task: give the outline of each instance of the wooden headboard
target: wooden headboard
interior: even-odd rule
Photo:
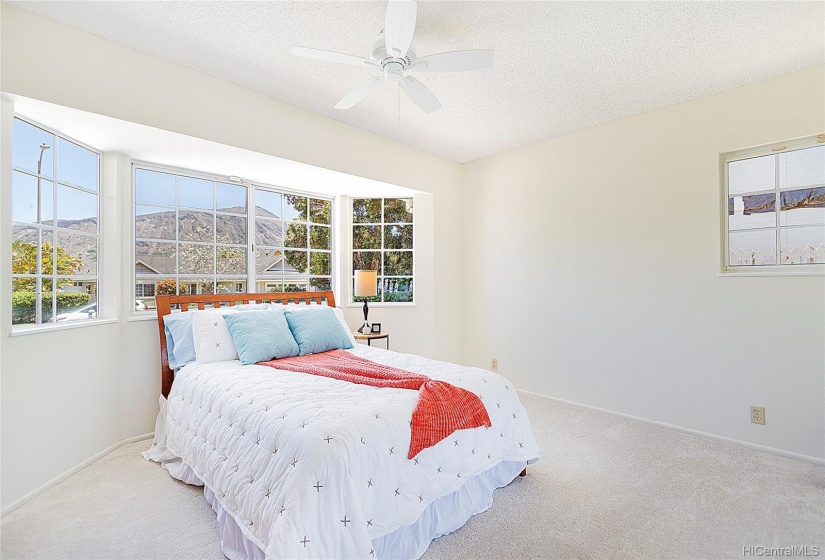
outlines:
[[[181,295],[177,296],[163,295],[156,296],[157,315],[159,332],[162,382],[162,395],[167,398],[171,390],[174,374],[169,365],[166,338],[164,328],[164,317],[172,312],[172,305],[179,305],[181,312],[187,312],[191,309],[197,309],[229,307],[239,304],[257,303],[266,302],[281,304],[293,303],[300,304],[316,303],[321,304],[325,303],[332,307],[336,306],[333,291],[317,291],[315,292],[285,292],[245,293],[190,295]]]

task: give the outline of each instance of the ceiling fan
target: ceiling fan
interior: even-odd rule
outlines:
[[[488,49],[455,51],[429,55],[418,58],[412,47],[412,41],[416,22],[417,4],[415,0],[389,0],[385,20],[385,26],[372,48],[370,58],[305,47],[292,47],[293,55],[325,61],[368,67],[380,71],[380,75],[371,78],[346,95],[335,105],[335,109],[349,109],[358,103],[379,86],[382,79],[399,84],[400,88],[420,109],[429,114],[440,108],[441,104],[435,96],[424,84],[408,73],[412,71],[419,72],[452,72],[482,69],[493,66],[493,51]]]

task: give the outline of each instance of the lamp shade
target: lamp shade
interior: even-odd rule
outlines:
[[[354,294],[357,297],[368,297],[377,295],[377,270],[354,270],[355,285]]]

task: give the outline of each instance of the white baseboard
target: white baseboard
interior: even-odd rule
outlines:
[[[154,434],[154,432],[137,436],[122,440],[106,448],[32,491],[21,497],[5,507],[0,511],[0,518],[5,516],[23,505],[91,464],[124,445],[151,438]]]
[[[517,389],[518,392],[546,400],[562,403],[638,422],[702,438],[773,454],[818,465],[825,465],[825,458],[820,458],[779,449],[736,439],[696,430],[645,418],[588,405],[529,391]]]

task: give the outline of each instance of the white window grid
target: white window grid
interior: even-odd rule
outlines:
[[[18,226],[34,228],[37,232],[37,251],[36,274],[12,274],[13,278],[27,278],[34,279],[36,283],[35,314],[35,324],[39,326],[54,324],[57,316],[57,305],[58,279],[77,285],[82,282],[94,282],[97,287],[97,294],[101,293],[100,271],[101,249],[99,240],[102,217],[100,209],[101,171],[102,152],[84,143],[30,119],[16,114],[15,119],[42,130],[54,136],[57,140],[49,150],[53,159],[52,164],[52,176],[12,166],[12,171],[33,177],[38,181],[38,200],[40,196],[41,181],[52,183],[52,216],[51,225],[41,222],[41,207],[37,208],[36,223],[12,219],[12,228]],[[58,193],[60,185],[94,195],[96,199],[97,219],[95,233],[58,227]],[[63,275],[57,273],[58,251],[58,236],[61,232],[65,234],[84,236],[94,240],[96,259],[94,275],[84,274]],[[61,141],[74,144],[96,155],[97,161],[97,175],[96,180],[97,190],[93,190],[58,179],[59,175],[58,166]],[[42,274],[42,245],[44,241],[44,232],[51,232],[53,274]],[[51,280],[51,321],[44,324],[42,320],[43,315],[42,300],[44,280]],[[97,308],[100,310],[100,301]]]
[[[381,241],[381,249],[355,249],[353,240],[355,236],[351,235],[349,266],[353,267],[354,253],[379,253],[379,267],[377,278],[380,298],[375,302],[383,305],[402,306],[415,304],[415,233],[413,235],[413,247],[409,249],[387,249],[385,242],[385,226],[400,225],[408,225],[413,227],[413,232],[415,232],[414,213],[410,222],[385,222],[384,217],[385,204],[386,200],[412,200],[407,197],[386,197],[382,198],[368,197],[355,197],[350,200],[349,216],[352,233],[355,226],[379,226]],[[409,252],[412,257],[412,275],[384,275],[384,256],[385,252]],[[354,222],[353,217],[353,205],[356,200],[381,200],[381,222]],[[413,298],[409,301],[399,302],[385,301],[383,288],[386,280],[409,280],[413,288]],[[350,303],[356,303],[354,292],[354,268],[350,273]]]
[[[196,286],[210,281],[215,292],[219,283],[234,283],[237,293],[247,292],[259,282],[273,281],[282,286],[285,282],[282,275],[280,279],[274,276],[256,274],[256,249],[271,248],[279,250],[305,250],[307,254],[307,274],[309,291],[313,279],[324,279],[332,289],[333,280],[334,238],[332,234],[334,219],[334,199],[321,194],[291,189],[249,181],[238,181],[222,176],[145,162],[133,162],[132,177],[133,192],[132,201],[132,230],[133,234],[132,257],[133,282],[136,299],[141,281],[154,283],[159,280],[174,279],[179,293],[182,285]],[[325,201],[330,204],[330,224],[311,223],[311,213],[307,210],[307,237],[311,226],[323,226],[329,229],[330,249],[309,249],[309,236],[306,248],[272,247],[255,243],[256,215],[255,190],[262,190],[286,196],[290,195]],[[136,201],[136,176],[138,169],[175,175],[175,206]],[[137,244],[141,241],[167,243],[176,245],[175,273],[139,274],[135,271]],[[136,209],[137,205],[156,207],[175,211],[175,240],[137,237],[136,226]],[[213,240],[204,242],[181,240],[178,226],[180,210],[203,211],[213,213]],[[179,184],[181,176],[213,182],[213,210],[186,207],[179,204],[180,193]],[[213,274],[180,274],[180,252],[179,247],[181,243],[213,247]],[[217,211],[217,182],[245,187],[247,191],[246,200],[247,205],[245,214]],[[246,217],[246,244],[217,243],[217,219],[220,214]],[[218,251],[222,248],[244,248],[246,256],[246,270],[244,274],[218,274]],[[321,252],[329,254],[330,275],[309,275],[309,264],[310,252]],[[282,217],[281,221],[284,226],[290,222]],[[139,316],[146,312],[135,311]],[[285,226],[281,234],[287,234]]]
[[[720,156],[722,184],[722,272],[752,275],[765,274],[825,274],[825,264],[782,264],[782,245],[781,232],[788,229],[811,227],[807,225],[781,224],[781,193],[790,191],[824,187],[825,183],[817,183],[809,185],[781,186],[781,155],[798,150],[825,145],[825,133],[814,137],[808,137],[724,154]],[[745,231],[774,231],[776,247],[773,265],[731,265],[730,260],[730,227],[729,200],[733,198],[772,193],[775,195],[774,204],[775,223],[770,226],[749,228],[745,230],[734,230],[734,232]],[[735,162],[765,156],[775,157],[774,170],[774,184],[772,188],[741,192],[731,195],[729,191],[729,164]]]

